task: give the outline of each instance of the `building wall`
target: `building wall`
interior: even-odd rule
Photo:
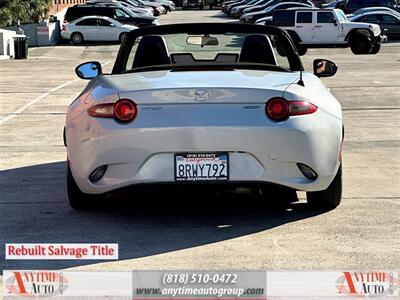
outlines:
[[[51,3],[52,4],[49,11],[49,14],[52,15],[68,7],[72,6],[76,4],[82,4],[86,2],[86,0],[52,0]]]

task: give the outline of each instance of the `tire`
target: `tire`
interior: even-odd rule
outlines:
[[[104,199],[103,195],[88,194],[81,192],[74,179],[69,166],[67,168],[67,192],[69,203],[72,208],[76,210],[87,210],[89,209]]]
[[[381,45],[380,43],[375,43],[372,48],[370,54],[376,54],[380,51]]]
[[[204,8],[203,4],[201,7],[200,5],[200,10],[203,10]]]
[[[167,14],[171,11],[169,7],[165,5],[163,5],[163,6],[165,10],[165,14]]]
[[[302,56],[306,54],[308,49],[303,46],[301,46],[298,44],[296,44],[297,51],[300,56]]]
[[[314,192],[307,192],[307,201],[309,205],[313,208],[322,209],[326,209],[328,210],[336,208],[341,202],[342,194],[342,165],[340,165],[336,175],[331,183],[326,190]]]
[[[124,32],[120,34],[119,38],[119,42],[122,44],[124,40],[128,37],[128,33]]]
[[[78,32],[75,32],[71,34],[70,39],[72,43],[76,45],[81,44],[84,40],[84,39],[82,34]]]
[[[355,54],[357,55],[362,54],[370,54],[373,46],[373,42],[369,36],[360,34],[357,34],[352,36],[349,42],[350,43],[351,51]]]

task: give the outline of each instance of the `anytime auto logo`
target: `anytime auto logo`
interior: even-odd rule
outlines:
[[[62,295],[68,287],[69,283],[67,279],[62,272],[39,271],[31,272],[16,272],[11,273],[12,275],[5,279],[6,295],[25,296],[40,297],[49,296]]]
[[[336,285],[338,293],[347,296],[367,297],[388,296],[395,296],[398,290],[399,282],[397,277],[397,273],[376,271],[377,272],[343,272],[343,275],[338,278],[336,282]]]

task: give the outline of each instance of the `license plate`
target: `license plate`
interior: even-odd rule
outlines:
[[[225,152],[217,152],[213,153],[189,153],[175,154],[175,181],[225,181],[229,180],[229,155]]]

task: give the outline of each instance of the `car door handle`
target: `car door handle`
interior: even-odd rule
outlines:
[[[322,25],[316,25],[315,28],[322,28]]]
[[[303,28],[303,26],[296,26],[296,28]]]

